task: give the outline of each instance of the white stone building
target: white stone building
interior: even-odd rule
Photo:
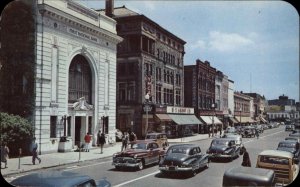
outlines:
[[[117,35],[116,28],[116,21],[108,17],[71,0],[62,0],[58,1],[48,0],[28,1],[23,0],[14,2],[10,7],[14,6],[18,7],[20,3],[25,3],[32,7],[27,10],[32,10],[35,22],[34,33],[29,33],[35,40],[34,52],[35,56],[34,63],[33,100],[32,113],[29,117],[35,127],[35,131],[34,135],[39,143],[39,152],[43,154],[48,152],[67,151],[84,142],[84,136],[89,132],[92,137],[92,144],[96,143],[96,135],[99,130],[103,131],[109,139],[114,139],[115,134],[116,114],[116,64],[117,44],[123,39]],[[60,141],[61,137],[66,137],[69,141],[62,143]],[[27,87],[23,81],[21,86]],[[26,73],[22,79],[26,78]]]

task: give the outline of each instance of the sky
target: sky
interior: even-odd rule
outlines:
[[[234,81],[234,87],[235,91],[239,91],[257,93],[265,96],[267,100],[276,99],[281,95],[285,95],[297,102],[299,101],[299,15],[296,9],[290,4],[284,1],[214,1],[186,0],[164,1],[160,0],[152,1],[114,0],[114,6],[119,7],[124,5],[128,8],[136,12],[144,15],[178,37],[186,41],[184,63],[186,65],[194,65],[197,59],[204,61],[209,61],[211,66],[222,72],[229,77],[230,80]],[[94,9],[105,9],[105,0],[80,0],[81,4]]]

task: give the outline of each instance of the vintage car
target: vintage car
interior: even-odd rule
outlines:
[[[274,171],[269,169],[256,168],[237,166],[239,167],[235,167],[228,169],[224,172],[222,185],[223,187],[242,186],[247,186],[251,187],[258,186],[270,187],[275,186],[275,176]]]
[[[238,150],[239,150],[240,155],[244,154],[243,153],[243,149],[242,149],[244,146],[242,142],[242,138],[241,135],[235,134],[224,134],[222,138],[225,138],[234,140]]]
[[[246,137],[246,138],[249,137],[255,137],[255,128],[251,126],[247,126],[249,127],[245,127],[242,132],[241,134],[243,138]]]
[[[199,146],[194,144],[176,144],[178,145],[173,145],[168,148],[168,150],[161,160],[159,164],[159,169],[162,173],[166,174],[167,173],[184,173],[193,175],[193,176],[197,174],[198,171],[202,168],[208,168],[209,164],[209,155],[201,152],[201,150]]]
[[[147,140],[152,140],[159,144],[160,147],[165,147],[169,146],[168,139],[166,133],[148,133],[145,138]]]
[[[230,127],[226,128],[226,130],[224,132],[224,134],[238,134],[237,129],[234,127]]]
[[[86,175],[80,175],[72,172],[66,171],[60,172],[62,171],[42,171],[40,172],[32,173],[18,178],[9,183],[14,186],[25,186],[46,187],[55,187],[59,186],[70,187],[81,187],[85,186],[102,187],[110,187],[111,183],[104,178],[96,182],[95,180],[90,177]]]
[[[142,170],[146,165],[157,164],[159,163],[161,156],[165,154],[165,148],[159,147],[159,145],[155,142],[151,140],[137,140],[130,149],[127,149],[124,151],[116,153],[113,156],[113,160],[112,165],[114,165],[116,169],[127,168],[136,168],[140,170]]]
[[[259,155],[258,154],[256,167],[259,168],[271,169],[274,170],[275,174],[275,182],[282,185],[286,185],[292,183],[296,178],[299,173],[299,167],[297,163],[296,163],[294,159],[294,155],[291,153],[286,151],[276,150],[264,150]]]
[[[293,137],[289,136],[284,139],[286,140],[291,140],[296,141],[300,143],[300,137]]]
[[[226,158],[232,160],[233,160],[233,158],[239,157],[239,153],[240,151],[239,146],[236,146],[235,142],[236,141],[230,138],[217,138],[213,140],[212,140],[211,144],[207,152],[209,155],[210,153],[211,159],[220,158]]]
[[[285,131],[293,131],[294,129],[294,125],[290,124],[287,124],[285,127]]]
[[[298,141],[290,140],[283,140],[285,141],[280,141],[278,145],[277,150],[287,151],[293,154],[294,156],[294,158],[296,162],[299,162],[300,152],[300,145]]]

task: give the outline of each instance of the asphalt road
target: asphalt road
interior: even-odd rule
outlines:
[[[208,169],[201,170],[195,177],[181,176],[164,176],[160,174],[157,165],[147,167],[143,170],[139,171],[131,170],[125,170],[119,171],[114,169],[114,166],[111,166],[112,158],[102,159],[82,163],[78,165],[73,164],[68,166],[52,168],[47,170],[56,170],[71,171],[77,173],[88,175],[97,180],[105,177],[113,186],[136,187],[158,186],[169,187],[182,187],[186,186],[190,187],[197,186],[197,187],[202,186],[218,187],[222,186],[222,177],[225,170],[235,166],[239,166],[242,161],[242,156],[232,161],[211,162]],[[256,159],[258,154],[262,151],[268,149],[276,149],[278,142],[284,139],[291,132],[285,132],[283,126],[280,127],[266,130],[260,135],[259,139],[253,138],[243,138],[243,142],[249,153],[252,165],[252,167],[256,167]],[[211,138],[206,140],[196,141],[191,143],[199,144],[202,152],[206,152],[211,142]]]

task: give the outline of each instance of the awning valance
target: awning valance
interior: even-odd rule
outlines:
[[[263,123],[267,123],[267,119],[266,121],[261,115],[259,118]]]
[[[168,114],[155,114],[156,117],[161,121],[172,121],[172,120]]]
[[[222,122],[215,116],[200,116],[200,117],[203,121],[205,124],[209,125],[213,124],[214,121],[214,124],[222,124]]]
[[[202,124],[200,120],[194,115],[182,115],[168,114],[168,115],[176,124],[181,125],[189,125]]]
[[[237,118],[238,122],[243,123],[252,123],[257,122],[250,117],[237,117],[236,120]]]

